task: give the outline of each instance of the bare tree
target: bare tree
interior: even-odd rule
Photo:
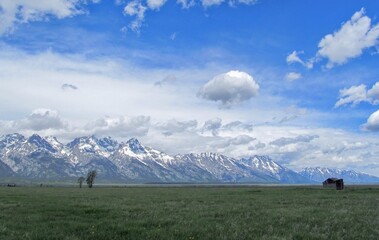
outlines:
[[[79,177],[77,181],[78,181],[80,189],[81,187],[82,189],[82,184],[85,179],[85,178],[81,176],[82,177]]]
[[[94,169],[93,171],[91,171],[87,174],[87,178],[86,181],[89,188],[92,188],[94,182],[95,176],[96,178],[97,173]]]

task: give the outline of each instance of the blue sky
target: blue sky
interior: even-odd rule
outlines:
[[[55,135],[66,140],[87,134],[106,135],[121,139],[138,137],[146,144],[171,153],[214,151],[235,157],[266,153],[279,162],[296,169],[308,166],[321,166],[353,169],[379,175],[378,133],[379,129],[379,22],[378,15],[379,3],[375,1],[289,1],[259,0],[221,1],[217,0],[187,1],[138,0],[130,1],[80,0],[30,1],[22,0],[0,0],[0,86],[0,119],[1,133],[21,132],[27,135],[35,132],[45,135]],[[289,144],[277,145],[280,139]]]

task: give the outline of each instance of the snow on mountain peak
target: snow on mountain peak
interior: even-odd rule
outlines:
[[[133,138],[129,139],[126,143],[126,144],[133,153],[138,154],[145,154],[146,152],[145,148],[144,148],[138,140],[139,139]]]
[[[0,147],[4,147],[12,145],[18,142],[24,141],[26,140],[24,136],[18,133],[14,133],[12,134],[8,134],[0,138]]]

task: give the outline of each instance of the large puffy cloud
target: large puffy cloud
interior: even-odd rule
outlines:
[[[379,110],[371,114],[366,123],[363,125],[363,129],[369,131],[379,131]]]
[[[258,95],[259,90],[259,86],[253,78],[248,73],[239,71],[229,71],[229,72],[218,75],[204,85],[198,92],[197,96],[207,100],[214,101],[220,101],[222,105],[226,107],[246,101]]]
[[[354,14],[349,21],[343,24],[340,29],[332,34],[328,34],[320,41],[319,46],[318,56],[323,57],[328,59],[327,67],[330,68],[336,64],[340,65],[346,63],[349,59],[357,57],[361,55],[364,49],[372,47],[378,43],[379,33],[379,24],[375,25],[371,25],[371,19],[365,15],[365,9],[363,8]]]
[[[17,24],[20,24],[35,21],[43,21],[48,20],[52,16],[60,19],[73,16],[84,12],[79,6],[84,3],[89,1],[69,0],[2,0],[0,3],[0,35],[6,33],[12,32]],[[94,0],[91,2],[99,2]]]

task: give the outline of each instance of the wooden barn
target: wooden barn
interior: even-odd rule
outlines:
[[[326,179],[323,183],[323,187],[326,188],[336,188],[338,190],[343,190],[344,188],[344,184],[343,179],[333,178],[330,178]]]

